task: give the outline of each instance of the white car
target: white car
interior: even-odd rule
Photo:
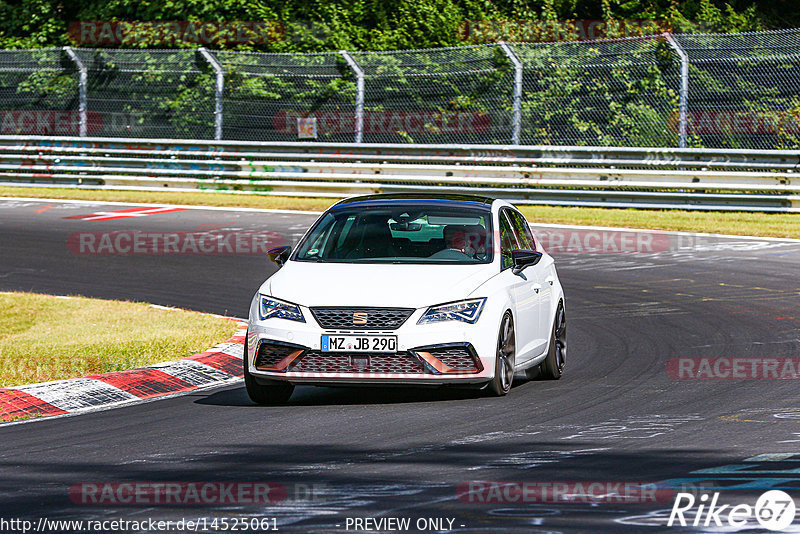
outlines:
[[[280,269],[263,283],[251,302],[244,365],[245,384],[250,398],[259,405],[287,402],[296,384],[424,385],[485,387],[494,395],[504,395],[510,391],[515,371],[556,380],[561,376],[567,354],[564,294],[551,256],[541,249],[522,214],[506,201],[463,195],[399,194],[358,197],[341,201],[323,213],[294,249],[279,246],[268,254]]]

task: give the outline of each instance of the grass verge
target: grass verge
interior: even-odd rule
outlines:
[[[595,208],[539,206],[520,206],[521,210],[530,222],[629,227],[724,234],[800,238],[800,214],[733,212],[713,212],[670,210],[611,209]],[[0,196],[28,197],[138,203],[178,204],[204,206],[218,206],[322,211],[334,203],[336,199],[325,199],[217,193],[183,192],[148,192],[44,188],[0,187]]]
[[[800,214],[788,213],[715,212],[668,210],[609,209],[595,208],[535,206],[520,206],[520,211],[532,222],[638,228],[737,235],[794,238],[800,238]]]
[[[0,423],[5,423],[25,421],[26,420],[43,417],[43,414],[40,412],[36,412],[31,414],[10,416],[6,415],[0,415]]]
[[[143,303],[101,300],[78,297],[63,298],[29,293],[0,293],[0,387],[5,387],[130,369],[192,355],[229,338],[235,327],[229,320],[195,312],[158,309]]]

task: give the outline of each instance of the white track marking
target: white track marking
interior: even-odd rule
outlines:
[[[84,378],[63,380],[17,387],[12,388],[31,395],[65,411],[71,411],[103,405],[109,405],[138,399],[139,397],[96,379]]]
[[[290,210],[263,208],[254,208],[207,206],[172,204],[90,201],[82,200],[37,198],[31,197],[0,197],[0,201],[20,201],[75,204],[96,205],[145,206],[172,208],[183,208],[193,210],[202,210],[261,213],[275,213],[319,215],[321,211]],[[658,232],[670,235],[679,235],[701,237],[709,237],[731,239],[743,239],[795,243],[800,243],[800,239],[769,237],[691,232],[659,230],[639,228],[560,224],[531,222],[531,226],[540,227],[581,229],[615,231],[648,232]]]
[[[88,205],[96,206],[101,205],[124,206],[142,206],[166,208],[180,208],[194,210],[228,211],[239,212],[272,213],[303,214],[314,215],[318,215],[322,212],[315,211],[293,210],[262,208],[229,207],[219,206],[205,206],[173,204],[145,203],[105,201],[95,201],[67,199],[52,199],[28,197],[0,197],[0,201],[21,201],[37,203],[37,202],[58,203]]]

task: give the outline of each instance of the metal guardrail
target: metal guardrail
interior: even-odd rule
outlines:
[[[340,197],[375,192],[426,191],[454,191],[487,194],[522,204],[794,212],[800,211],[800,151],[599,147],[555,147],[549,146],[340,144],[289,142],[279,143],[146,139],[127,139],[64,137],[0,136],[0,185],[141,190],[191,190],[296,196]]]

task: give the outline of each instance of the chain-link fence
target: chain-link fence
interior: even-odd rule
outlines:
[[[680,66],[678,57],[665,38],[646,37],[639,39],[614,40],[585,43],[522,44],[511,47],[523,63],[522,144],[645,146],[677,146],[678,132],[673,123],[679,102]]]
[[[25,132],[33,130],[42,135],[79,135],[80,114],[78,113],[80,76],[77,68],[61,49],[22,50],[0,51],[0,99],[2,110],[0,118],[0,132],[5,133]]]
[[[796,149],[800,146],[800,29],[779,32],[759,32],[739,34],[681,35],[674,36],[688,58],[688,104],[687,117],[690,146]]]
[[[180,138],[214,138],[214,108],[215,104],[214,75],[208,63],[194,51],[187,50],[75,49],[76,53],[87,72],[86,107],[89,114],[88,135],[135,137]]]
[[[298,139],[298,119],[314,118],[318,124],[324,122],[327,127],[317,129],[317,141],[346,142],[353,140],[355,120],[355,82],[346,61],[340,54],[332,53],[308,54],[276,54],[221,52],[213,52],[223,69],[225,78],[224,94],[222,102],[224,137],[230,139],[257,141],[286,141]],[[305,137],[313,139],[312,131]]]
[[[663,35],[612,40],[565,43],[503,43],[453,48],[383,52],[349,52],[306,54],[272,54],[190,50],[41,49],[0,51],[0,133],[14,134],[207,139],[451,144],[456,143],[503,144],[761,148],[800,149],[800,29],[742,34],[711,34]]]
[[[513,66],[500,46],[482,46],[390,52],[354,53],[353,58],[364,72],[364,113],[363,138],[365,142],[394,143],[438,143],[442,141],[457,143],[512,143],[512,128],[514,73]]]

